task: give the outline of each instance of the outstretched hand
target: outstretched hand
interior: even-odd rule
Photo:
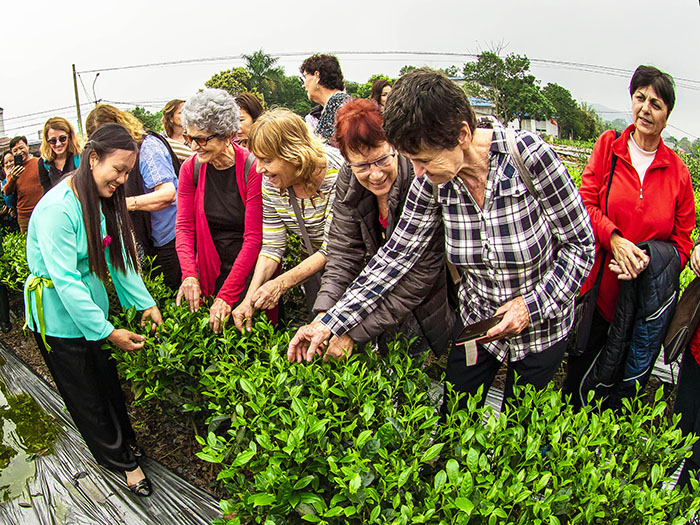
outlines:
[[[303,326],[299,329],[289,345],[288,350],[288,358],[290,362],[294,362],[311,361],[315,355],[323,355],[323,350],[326,346],[332,334],[330,330],[323,324],[319,321],[313,321],[311,324]]]

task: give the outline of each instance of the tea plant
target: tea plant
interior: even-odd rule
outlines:
[[[3,284],[12,290],[22,292],[24,287],[24,284],[29,274],[26,257],[26,236],[18,232],[14,232],[4,234],[2,243],[4,252],[0,258],[0,284]]]

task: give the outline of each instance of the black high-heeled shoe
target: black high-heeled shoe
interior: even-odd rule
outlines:
[[[128,489],[133,493],[138,496],[143,497],[147,497],[151,495],[152,491],[152,485],[150,480],[148,477],[144,477],[144,478],[135,484],[131,485],[127,484]]]

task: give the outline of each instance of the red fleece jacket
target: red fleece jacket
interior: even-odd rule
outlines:
[[[606,252],[604,272],[597,304],[599,310],[606,320],[611,321],[619,291],[619,280],[608,267],[612,254],[610,242],[612,233],[617,231],[625,238],[635,243],[653,239],[671,242],[678,249],[682,268],[687,263],[693,243],[690,235],[695,226],[695,210],[693,189],[688,169],[680,158],[661,141],[654,159],[647,171],[642,185],[630,158],[627,143],[634,126],[630,125],[616,140],[614,130],[605,131],[599,138],[582,176],[580,193],[592,220],[596,242],[596,255],[593,268],[582,288],[583,293],[593,286],[601,261],[601,246]],[[618,157],[609,197],[608,216],[604,216],[606,191],[613,150]]]

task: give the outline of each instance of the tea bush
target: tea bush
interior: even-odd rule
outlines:
[[[287,336],[281,336],[274,347],[211,366],[202,380],[214,424],[206,439],[200,438],[203,450],[199,457],[224,466],[218,477],[232,499],[222,502],[223,514],[234,517],[216,523],[329,523],[683,523],[700,508],[700,501],[687,493],[667,488],[668,472],[687,452],[692,442],[666,421],[660,392],[652,405],[638,400],[626,404],[623,416],[600,410],[574,412],[551,387],[543,392],[520,388],[518,404],[495,416],[489,408],[477,408],[478,397],[469,399],[467,411],[455,411],[457,396],[452,394],[443,422],[428,394],[430,383],[398,345],[383,363],[369,353],[353,356],[348,363],[289,364],[284,354]]]
[[[0,258],[0,284],[4,284],[9,289],[16,291],[22,292],[26,279],[29,274],[26,258],[26,236],[18,232],[13,232],[3,234],[3,254]]]

